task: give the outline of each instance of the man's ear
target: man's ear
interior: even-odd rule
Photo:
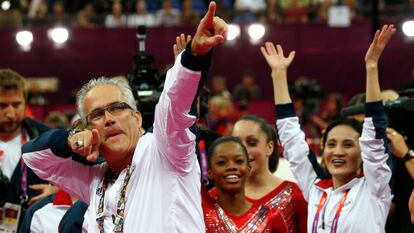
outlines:
[[[140,112],[139,111],[135,111],[134,113],[133,111],[133,116],[137,119],[139,127],[140,129],[142,126],[142,116]]]

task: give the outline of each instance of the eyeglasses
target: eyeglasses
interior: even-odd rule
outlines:
[[[132,109],[127,103],[123,102],[114,102],[116,103],[112,103],[104,107],[95,109],[90,113],[86,116],[86,120],[88,124],[92,122],[96,123],[97,122],[104,118],[105,112],[106,111],[112,115],[114,116],[118,116],[120,114],[126,109]]]

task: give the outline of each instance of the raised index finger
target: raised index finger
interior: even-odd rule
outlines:
[[[212,24],[215,14],[216,6],[216,4],[213,0],[209,5],[208,10],[203,19],[204,19],[204,23],[208,24]]]

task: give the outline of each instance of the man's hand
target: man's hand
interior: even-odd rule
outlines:
[[[283,52],[283,48],[278,44],[277,43],[276,48],[273,43],[269,42],[266,42],[264,48],[263,46],[260,48],[263,56],[266,60],[272,71],[281,70],[286,70],[289,66],[293,60],[295,56],[295,51],[290,52],[288,57],[285,57]]]
[[[176,42],[173,46],[174,59],[185,49],[188,42],[191,41],[191,35],[187,35],[187,38],[183,33],[179,35],[181,36],[177,36],[176,38]]]
[[[38,191],[42,193],[34,197],[29,200],[28,205],[30,206],[36,202],[52,194],[57,192],[59,190],[56,186],[48,184],[33,184],[35,185],[30,185],[29,188]]]
[[[390,145],[391,153],[396,157],[400,159],[402,159],[409,149],[402,135],[400,134],[395,130],[391,128],[387,128],[386,133],[387,133],[387,137],[390,141]]]
[[[100,137],[97,129],[87,130],[87,129],[73,135],[73,136],[68,139],[68,143],[73,152],[77,153],[84,156],[89,161],[94,162],[98,159],[99,155]]]
[[[384,49],[388,42],[396,31],[394,25],[384,25],[382,29],[376,31],[374,38],[365,56],[365,62],[367,66],[377,66],[380,57]]]
[[[225,21],[215,15],[216,3],[212,1],[209,5],[208,10],[205,16],[201,20],[191,44],[192,53],[194,56],[207,54],[211,48],[225,41],[227,37],[228,26]]]

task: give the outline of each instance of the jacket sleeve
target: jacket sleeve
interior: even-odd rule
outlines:
[[[73,153],[67,144],[68,131],[53,129],[41,135],[37,138],[29,142],[23,146],[23,158],[28,167],[29,167],[41,178],[48,181],[62,189],[68,193],[82,200],[87,203],[89,203],[90,193],[90,185],[96,175],[102,172],[100,168],[96,166],[87,166],[72,159],[73,156],[78,154]]]
[[[280,105],[276,105],[276,111],[278,119],[277,122],[277,128],[280,140],[283,147],[283,155],[289,162],[290,168],[302,191],[306,200],[308,200],[310,190],[315,181],[318,177],[317,169],[320,169],[315,156],[309,147],[305,140],[305,134],[300,128],[299,119],[296,115],[292,104],[282,104]]]
[[[386,149],[386,137],[387,119],[382,102],[374,102],[372,103],[366,103],[365,110],[366,117],[363,126],[363,131],[359,141],[360,143],[362,153],[363,169],[364,175],[368,186],[376,197],[383,199],[391,198],[391,190],[389,184],[392,175],[390,167],[387,165],[388,155]]]
[[[168,71],[163,91],[155,110],[154,131],[154,135],[157,147],[160,153],[171,165],[172,169],[178,172],[185,174],[189,172],[192,168],[197,159],[195,154],[196,138],[195,132],[190,129],[195,123],[196,117],[194,113],[190,111],[195,99],[201,76],[203,70],[207,70],[210,64],[211,53],[200,57],[195,57],[191,55],[191,49],[188,45],[186,49],[178,56],[173,67]]]

